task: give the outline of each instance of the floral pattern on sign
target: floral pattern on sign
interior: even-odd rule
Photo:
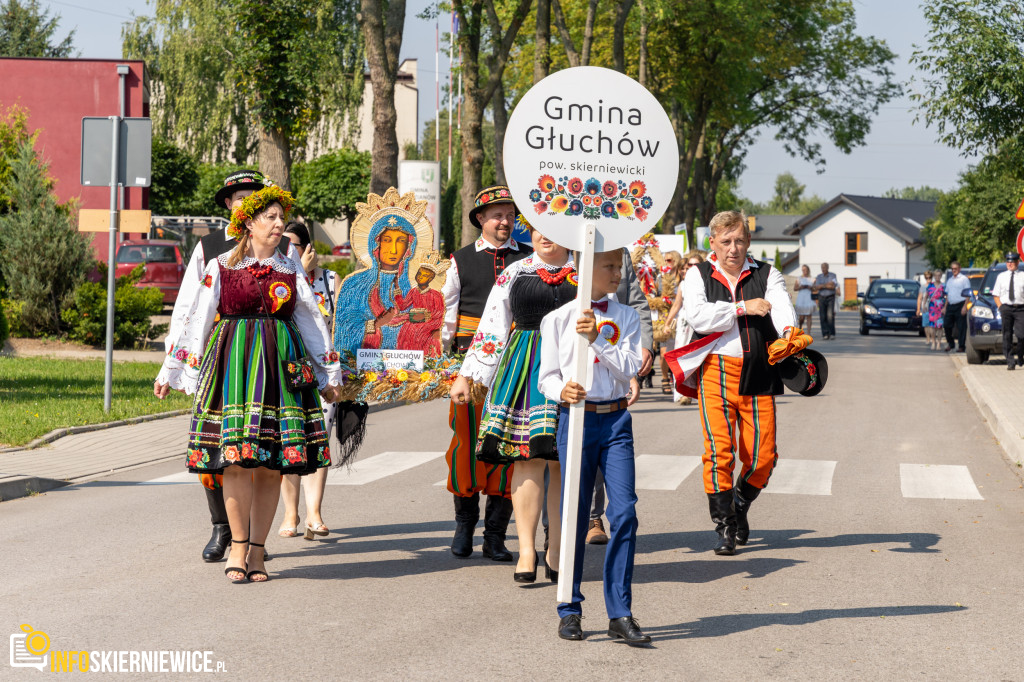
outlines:
[[[641,180],[623,181],[608,180],[602,181],[592,177],[585,181],[579,177],[562,176],[556,180],[552,175],[544,174],[538,180],[538,188],[531,191],[529,197],[537,214],[580,216],[588,220],[625,218],[645,221],[654,200],[647,194],[646,184]]]

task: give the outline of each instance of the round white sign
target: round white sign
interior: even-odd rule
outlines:
[[[571,249],[583,249],[583,225],[589,221],[596,225],[596,252],[626,247],[655,226],[675,193],[678,171],[678,146],[669,118],[656,98],[636,81],[619,72],[599,67],[576,67],[557,71],[535,85],[524,95],[511,114],[504,139],[504,162],[506,179],[518,207],[529,222],[550,240]]]

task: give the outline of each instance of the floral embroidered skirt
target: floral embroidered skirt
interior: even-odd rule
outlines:
[[[193,411],[188,448],[188,470],[193,473],[219,473],[232,463],[248,468],[265,467],[293,474],[306,474],[330,465],[329,439],[317,388],[311,387],[292,392],[286,386],[280,362],[306,354],[299,335],[295,329],[288,333],[289,322],[265,318],[228,318],[217,322],[203,357]]]
[[[480,427],[478,460],[495,463],[532,459],[558,460],[555,439],[559,406],[545,397],[538,387],[541,339],[539,330],[516,330],[512,332],[498,365],[494,382],[488,394]]]

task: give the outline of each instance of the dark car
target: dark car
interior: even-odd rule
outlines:
[[[968,330],[966,348],[966,357],[969,364],[983,364],[987,361],[991,353],[1002,354],[1002,332],[1001,317],[991,292],[998,274],[1006,270],[1006,263],[997,263],[988,269],[981,284],[976,300],[968,303],[969,309],[967,315]]]
[[[861,335],[866,335],[872,330],[911,331],[923,335],[921,316],[917,314],[917,300],[921,285],[913,279],[880,279],[872,282],[866,294],[858,292],[858,299],[862,299],[860,310],[860,322],[859,331]]]
[[[128,240],[118,244],[115,275],[119,277],[128,274],[140,263],[145,264],[145,271],[138,285],[144,287],[157,287],[162,291],[164,304],[174,304],[184,276],[185,269],[180,248],[177,242],[166,240]]]

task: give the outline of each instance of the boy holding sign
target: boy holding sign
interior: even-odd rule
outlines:
[[[598,468],[604,475],[609,502],[607,512],[611,532],[604,564],[604,591],[609,623],[608,635],[632,646],[646,645],[652,640],[642,632],[631,614],[631,586],[637,530],[634,453],[631,417],[626,407],[630,381],[637,373],[642,361],[639,317],[635,310],[607,297],[617,291],[621,278],[621,250],[594,254],[591,306],[577,319],[575,300],[546,315],[541,324],[542,347],[538,386],[547,398],[560,403],[557,443],[564,491],[568,441],[569,405],[585,401],[585,409],[572,600],[557,607],[561,618],[558,633],[562,639],[582,640],[581,617],[583,559],[591,500]],[[580,333],[589,339],[589,354],[593,359],[586,377],[574,377],[576,342]]]

